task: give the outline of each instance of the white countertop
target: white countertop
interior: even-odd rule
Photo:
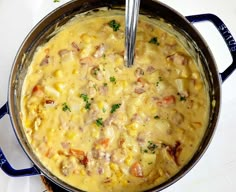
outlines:
[[[205,154],[195,167],[184,177],[176,183],[162,192],[220,192],[224,191],[231,192],[236,192],[236,148],[234,143],[236,134],[236,90],[234,87],[236,83],[236,71],[222,84],[222,103],[221,112],[216,132],[210,146]],[[48,13],[55,8],[68,1],[62,0],[58,3],[54,3],[53,0],[0,0],[0,78],[0,107],[7,101],[8,80],[14,57],[21,43],[27,34],[38,21]],[[194,14],[207,13],[213,13],[220,17],[225,23],[236,39],[236,0],[163,0],[162,1],[175,9],[185,16]],[[14,134],[8,117],[6,115],[0,122],[0,145],[9,160],[15,168],[25,168],[30,165],[25,154],[20,147]],[[8,176],[0,169],[0,192],[43,192],[45,189],[40,181],[39,176],[19,178],[13,178]],[[196,25],[206,39],[210,46],[217,61],[218,66],[221,71],[232,62],[228,52],[214,27],[207,22]]]

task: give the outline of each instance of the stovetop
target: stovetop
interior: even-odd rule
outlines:
[[[206,153],[197,165],[184,177],[179,181],[162,192],[189,192],[210,191],[219,192],[223,191],[232,192],[236,191],[236,184],[235,180],[236,172],[236,147],[234,147],[234,143],[236,132],[235,113],[236,115],[236,89],[234,89],[236,81],[236,71],[222,86],[222,104],[220,117],[215,135]],[[0,49],[0,107],[6,102],[7,98],[8,81],[11,68],[14,58],[21,43],[28,33],[38,21],[51,11],[64,3],[68,2],[68,0],[61,0],[57,3],[52,0],[39,0],[35,1],[29,0],[0,0],[0,40],[1,44]],[[217,15],[226,23],[234,37],[236,38],[236,23],[234,18],[236,18],[236,0],[230,0],[219,1],[211,0],[161,0],[165,3],[169,5],[184,15],[188,15],[204,13],[213,13]],[[13,167],[17,169],[29,167],[31,164],[19,145],[7,116],[0,120],[0,145]],[[8,177],[0,168],[0,192],[15,192],[16,190],[20,192],[44,192],[49,191],[43,183],[40,176],[18,178]],[[218,64],[220,71],[230,64],[231,62],[228,52],[218,35],[213,35],[217,32],[214,28],[203,23],[196,26],[201,32],[208,43]],[[47,180],[47,186],[51,186],[52,192],[66,192],[48,180]]]

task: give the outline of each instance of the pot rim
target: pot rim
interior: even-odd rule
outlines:
[[[31,37],[34,32],[40,28],[43,23],[53,16],[59,12],[63,11],[65,8],[77,3],[80,0],[73,0],[60,6],[48,14],[41,20],[36,24],[26,37],[18,50],[14,60],[10,74],[9,80],[8,93],[8,98],[9,114],[11,123],[17,139],[26,154],[31,161],[35,165],[39,168],[43,175],[59,186],[67,190],[75,191],[83,191],[66,183],[53,175],[50,171],[45,168],[34,154],[30,149],[30,145],[26,141],[21,132],[18,124],[17,115],[15,115],[15,97],[17,94],[15,88],[14,88],[17,83],[15,79],[17,71],[18,60],[22,58],[22,51],[26,45],[26,43]],[[221,80],[219,75],[217,66],[212,53],[209,47],[204,39],[195,27],[182,15],[174,9],[167,5],[159,1],[149,0],[153,2],[167,9],[178,17],[190,27],[202,42],[207,50],[212,63],[214,64],[214,71],[218,74],[216,78],[215,76],[214,83],[218,82],[217,87],[218,94],[217,97],[218,97],[217,104],[218,104],[215,116],[217,117],[215,122],[213,122],[213,127],[211,131],[208,136],[204,140],[203,147],[200,148],[199,154],[195,157],[197,150],[195,154],[187,164],[181,168],[179,172],[163,183],[152,189],[146,190],[147,191],[160,191],[168,187],[176,182],[188,173],[197,163],[201,158],[206,151],[212,139],[216,129],[219,118],[221,98]],[[96,0],[92,0],[92,2],[97,2]],[[56,17],[60,19],[62,17]],[[142,8],[140,6],[140,11]]]

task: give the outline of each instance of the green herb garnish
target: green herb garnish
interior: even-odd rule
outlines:
[[[158,86],[161,81],[163,80],[162,77],[159,77],[159,81],[156,82],[156,86]]]
[[[102,110],[104,114],[106,111],[106,109],[104,108]]]
[[[186,101],[187,97],[186,99],[186,96],[184,96],[179,93],[176,94],[179,95],[179,100],[182,101]]]
[[[115,83],[116,83],[116,80],[114,76],[113,76],[111,77],[110,78],[110,82]]]
[[[161,118],[157,115],[153,117],[155,118],[153,119],[157,119]]]
[[[60,2],[60,0],[55,0],[52,2]]]
[[[90,109],[91,103],[89,103],[89,99],[87,95],[86,94],[82,94],[81,93],[80,98],[82,98],[86,104],[85,107],[85,109],[88,109],[86,110]]]
[[[98,127],[103,126],[103,119],[102,118],[98,118],[96,121],[96,124]]]
[[[156,148],[157,150],[157,145],[154,143],[150,141],[148,141],[148,147],[147,145],[148,150],[152,152],[153,153],[155,153]]]
[[[71,111],[68,105],[66,104],[68,103],[63,103],[62,105],[62,109],[64,112],[67,111],[71,112]]]
[[[112,20],[108,23],[109,25],[113,30],[114,31],[118,31],[120,27],[120,24],[114,20]]]
[[[150,39],[149,42],[149,43],[157,45],[159,45],[159,43],[157,37],[154,37]]]
[[[114,104],[113,106],[112,104],[111,111],[109,112],[114,113],[119,107],[120,109],[121,104]]]
[[[81,98],[85,101],[83,102],[88,102],[88,100],[89,100],[87,95],[85,94],[81,94],[80,97]]]
[[[180,96],[180,101],[186,101],[186,97],[184,96]]]
[[[108,84],[107,83],[103,83],[103,86],[107,86]]]
[[[89,103],[87,102],[85,106],[85,109],[89,110],[90,109],[91,103]]]
[[[146,149],[143,150],[144,153],[148,153],[148,150]]]

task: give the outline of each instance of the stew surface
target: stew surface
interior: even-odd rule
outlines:
[[[60,179],[73,186],[80,189],[93,192],[110,191],[143,191],[160,184],[172,177],[188,162],[198,147],[208,123],[209,103],[207,87],[204,82],[204,78],[194,59],[188,52],[176,35],[158,25],[153,24],[150,19],[141,16],[138,24],[135,57],[135,62],[132,68],[124,67],[124,16],[109,11],[109,14],[98,14],[83,16],[77,16],[57,31],[53,37],[45,44],[37,48],[24,81],[21,100],[21,115],[25,133],[33,151],[45,167]],[[165,24],[167,29],[173,29],[171,25]]]

